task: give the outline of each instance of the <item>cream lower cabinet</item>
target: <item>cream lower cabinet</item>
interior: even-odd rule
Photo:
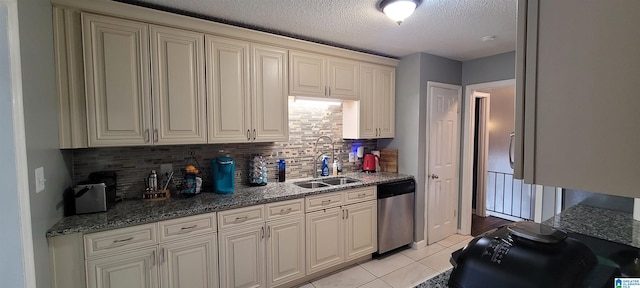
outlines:
[[[318,272],[344,262],[344,225],[342,208],[337,207],[335,208],[313,212],[306,215],[307,270],[307,274]]]
[[[221,228],[219,234],[220,287],[274,287],[305,276],[304,249],[304,227],[303,200],[299,199],[254,206],[220,212],[219,223]]]
[[[377,218],[376,187],[366,187],[328,194],[307,197],[307,210],[318,210],[306,214],[307,274],[318,272],[336,265],[362,257],[375,252],[377,248]]]
[[[167,288],[189,287],[194,288],[218,288],[217,241],[215,213],[207,214],[181,218],[154,223],[88,234],[84,236],[86,275],[87,287],[116,288],[134,288],[139,287],[152,288],[156,287]]]
[[[161,279],[161,288],[178,288],[183,287],[200,288],[219,287],[217,257],[217,238],[215,233],[201,237],[182,240],[160,245],[160,259],[159,263]]]
[[[360,96],[359,101],[344,101],[343,106],[343,138],[350,139],[360,139],[393,138],[395,135],[395,68],[391,67],[376,65],[368,65],[362,64],[360,67]]]
[[[158,282],[157,254],[156,247],[149,247],[126,253],[87,261],[86,266],[88,288],[150,288],[159,287]]]

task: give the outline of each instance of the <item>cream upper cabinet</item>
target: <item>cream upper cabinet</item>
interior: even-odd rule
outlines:
[[[267,253],[266,257],[267,263],[267,287],[274,287],[302,277],[306,275],[305,264],[305,220],[302,214],[297,217],[289,217],[284,219],[267,222]]]
[[[284,141],[288,141],[288,104],[287,89],[288,77],[287,70],[288,50],[272,46],[253,44],[251,45],[252,73],[252,98],[253,116],[252,125],[253,141],[265,142]]]
[[[345,261],[349,261],[373,253],[377,250],[377,216],[376,201],[367,201],[361,203],[345,206],[345,212],[346,223],[345,227],[346,231],[345,256]]]
[[[208,110],[209,120],[209,143],[267,142],[288,140],[288,111],[286,90],[287,76],[287,51],[283,49],[225,38],[207,35],[206,40],[207,66],[207,86],[209,102]]]
[[[205,41],[206,45],[207,65],[206,69],[209,125],[209,143],[218,143],[247,142],[251,140],[251,113],[249,67],[250,62],[249,55],[249,42],[207,35]]]
[[[151,35],[151,63],[153,84],[152,89],[153,115],[154,125],[153,133],[154,143],[159,144],[185,144],[206,143],[206,107],[204,67],[204,34],[178,29],[151,25],[150,29]]]
[[[166,244],[160,244],[159,260],[161,280],[160,285],[161,288],[179,288],[183,287],[204,288],[214,288],[219,286],[218,276],[217,241],[215,234],[209,234],[203,237],[184,239]]]
[[[138,22],[90,14],[82,14],[82,24],[87,106],[88,128],[88,143],[89,147],[108,146],[144,145],[151,143],[151,103],[149,69],[149,32],[148,25]]]
[[[340,207],[327,209],[313,212],[306,214],[306,266],[307,274],[311,274],[342,263],[344,262],[344,229],[343,212]]]
[[[323,55],[297,51],[290,51],[289,58],[290,66],[289,95],[340,99],[349,100],[357,100],[359,96],[359,66],[358,62],[340,58],[328,57]]]
[[[158,260],[156,248],[155,246],[122,254],[89,260],[86,263],[87,278],[88,288],[119,288],[123,287],[140,288],[158,288]]]
[[[640,73],[640,40],[638,36],[640,1],[616,1],[614,5],[608,1],[552,0],[520,0],[518,4],[518,38],[516,56],[516,150],[514,170],[528,183],[638,198],[640,193],[637,188],[640,157],[638,146],[640,142],[640,114],[637,110],[640,106],[637,84]]]
[[[391,67],[377,65],[363,64],[360,67],[360,101],[343,101],[343,138],[350,139],[359,139],[392,138],[395,136],[395,68]]]
[[[82,14],[85,60],[85,72],[89,143],[89,147],[167,144],[183,144],[206,143],[206,116],[205,107],[203,34],[177,29],[151,25],[109,17],[90,14]]]

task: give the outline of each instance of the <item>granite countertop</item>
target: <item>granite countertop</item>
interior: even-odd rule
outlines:
[[[600,208],[583,205],[575,205],[565,210],[551,218],[543,222],[543,224],[549,225],[563,230],[587,235],[640,248],[640,221],[634,220],[632,214]],[[451,269],[414,287],[415,288],[441,288],[448,287],[447,283],[452,271]]]
[[[292,183],[311,179],[313,178],[295,179],[279,183],[269,183],[265,186],[251,187],[245,187],[237,189],[231,194],[201,193],[195,196],[187,198],[175,197],[164,201],[150,202],[139,200],[126,200],[117,204],[111,209],[106,212],[69,216],[62,219],[46,232],[46,238],[81,232],[85,233],[118,228],[170,219],[255,205],[299,198],[306,196],[374,185],[401,180],[412,179],[413,176],[387,172],[373,173],[365,173],[357,172],[340,175],[360,180],[359,182],[336,186],[331,186],[310,189],[298,187]]]

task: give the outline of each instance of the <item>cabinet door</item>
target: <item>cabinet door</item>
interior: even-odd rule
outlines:
[[[158,274],[156,246],[148,248],[137,250],[123,254],[90,260],[86,261],[86,268],[88,288],[151,288],[158,287]]]
[[[359,134],[356,138],[376,138],[378,130],[375,113],[377,113],[374,109],[376,93],[377,93],[376,89],[375,68],[370,66],[365,66],[361,66],[360,79],[361,89],[359,111]]]
[[[299,278],[305,276],[305,219],[301,216],[267,223],[267,287],[273,287]]]
[[[338,207],[332,209],[322,210],[306,214],[306,262],[307,274],[311,274],[344,262],[344,231],[343,210]]]
[[[184,240],[182,240],[168,244],[164,244],[160,246],[160,256],[161,288],[178,288],[182,287],[199,288],[209,288],[218,287],[217,244],[216,234],[208,234],[207,236]]]
[[[328,61],[329,81],[327,95],[328,97],[346,100],[359,100],[359,64],[356,62],[342,59],[330,58]]]
[[[208,143],[230,143],[247,142],[251,140],[251,109],[249,83],[249,43],[226,38],[207,35],[205,40],[207,63],[206,61],[207,93]]]
[[[346,230],[346,250],[345,261],[349,261],[375,252],[377,249],[377,212],[376,201],[369,201],[345,206]]]
[[[206,114],[204,68],[204,34],[171,28],[152,25],[150,29],[151,33],[151,61],[153,85],[152,93],[154,130],[153,134],[154,142],[158,144],[187,144],[206,143]]]
[[[287,83],[288,79],[287,72],[287,50],[275,47],[252,44],[252,67],[253,75],[252,102],[254,109],[251,114],[253,115],[252,128],[252,140],[264,142],[284,141],[288,141],[288,104]]]
[[[326,70],[326,58],[319,55],[295,51],[290,51],[289,56],[290,73],[289,86],[289,95],[296,96],[303,96],[326,97],[327,91]]]
[[[374,107],[376,121],[377,125],[376,126],[378,130],[377,134],[377,138],[391,138],[395,136],[395,69],[387,67],[380,67],[375,70],[375,74]]]
[[[150,144],[151,108],[150,99],[148,26],[143,23],[90,14],[82,14],[82,25],[86,88],[89,146],[118,146]]]
[[[264,238],[265,234],[264,225],[252,225],[247,227],[227,230],[219,232],[219,254],[220,276],[220,287],[228,288],[231,287],[265,287],[265,245]]]
[[[524,181],[528,183],[631,197],[640,197],[640,192],[637,188],[640,157],[638,146],[640,139],[640,114],[637,109],[640,105],[637,84],[640,73],[640,40],[638,36],[640,1],[616,1],[614,6],[609,1],[549,0],[529,0],[526,10],[520,9],[521,13],[526,12],[526,26],[526,57],[519,70],[525,69],[525,84],[524,99],[517,95],[519,122],[522,140],[516,139],[516,167],[523,165]]]

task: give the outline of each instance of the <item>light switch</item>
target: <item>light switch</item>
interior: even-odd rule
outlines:
[[[36,193],[38,193],[44,191],[45,187],[45,183],[46,179],[44,177],[44,168],[42,167],[40,167],[35,169],[35,181]]]

